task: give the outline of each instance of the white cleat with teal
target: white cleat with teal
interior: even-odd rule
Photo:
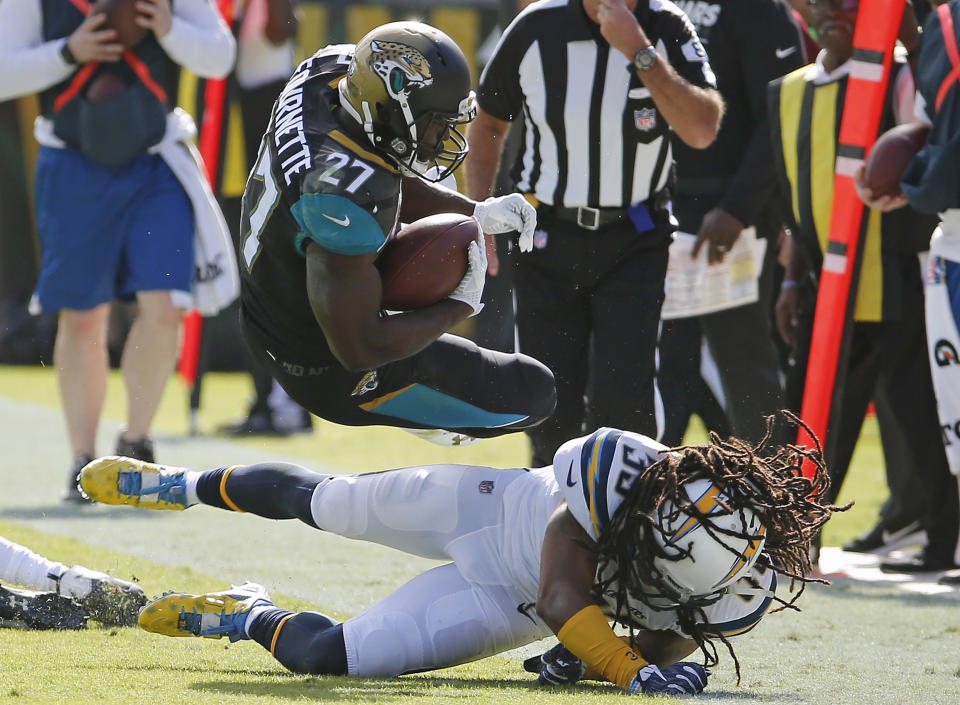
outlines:
[[[105,504],[132,505],[150,509],[183,510],[188,507],[186,496],[185,469],[161,465],[121,456],[107,456],[92,461],[83,468],[80,475],[80,489],[92,500]]]

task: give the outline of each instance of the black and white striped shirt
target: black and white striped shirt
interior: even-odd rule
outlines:
[[[508,27],[480,77],[479,104],[486,113],[503,120],[523,117],[524,143],[511,172],[519,191],[533,195],[541,203],[566,207],[585,206],[607,208],[625,207],[644,201],[666,186],[671,172],[670,128],[657,110],[650,95],[622,52],[611,48],[584,11],[581,0],[541,0],[528,6]],[[666,0],[639,0],[635,13],[647,37],[678,74],[698,87],[717,86],[702,46],[690,21],[677,6]]]

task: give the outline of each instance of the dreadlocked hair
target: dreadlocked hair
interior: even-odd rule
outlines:
[[[757,533],[718,527],[714,520],[719,516],[740,515],[739,527],[747,527],[746,509],[758,517],[765,530],[765,542],[756,564],[790,578],[790,592],[800,585],[791,599],[771,598],[780,604],[773,612],[788,608],[799,610],[795,605],[807,582],[829,583],[811,576],[810,543],[834,512],[846,510],[850,505],[839,507],[825,503],[829,482],[819,441],[803,420],[785,410],[765,418],[765,435],[755,446],[734,438],[723,440],[711,431],[709,444],[676,447],[637,476],[622,503],[599,538],[596,549],[598,560],[597,595],[614,606],[617,622],[628,629],[633,644],[637,626],[634,618],[646,611],[675,611],[681,631],[695,640],[702,653],[705,666],[716,665],[719,659],[714,639],[722,641],[735,664],[738,686],[740,681],[740,665],[729,639],[711,625],[703,610],[723,597],[726,587],[707,595],[681,595],[655,566],[655,558],[677,561],[690,557],[690,546],[671,544],[669,552],[663,547],[664,528],[682,513],[695,518],[715,541],[734,555],[742,557],[741,549],[732,548],[729,543],[758,542]],[[779,415],[792,425],[802,427],[814,441],[814,449],[791,444],[774,447],[769,445]],[[722,489],[716,501],[723,509],[701,510],[689,497],[684,485],[703,479],[710,480]],[[801,469],[806,461],[814,467],[812,477],[804,477]],[[752,577],[746,577],[755,589],[760,587]]]

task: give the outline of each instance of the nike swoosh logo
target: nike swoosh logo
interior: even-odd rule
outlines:
[[[797,47],[795,45],[790,47],[782,48],[777,48],[775,51],[776,56],[779,60],[785,58],[791,54],[796,51]]]
[[[574,487],[577,483],[573,479],[573,472],[574,464],[572,460],[568,470],[566,481],[566,485],[569,487]]]
[[[335,218],[327,214],[321,214],[326,218],[331,221],[343,227],[349,226],[350,222],[349,216],[345,216],[341,219]]]
[[[517,611],[529,619],[536,624],[536,620],[529,612],[530,609],[535,608],[536,603],[532,602],[527,603],[520,603],[517,607]]]

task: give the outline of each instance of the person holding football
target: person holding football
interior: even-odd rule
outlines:
[[[120,364],[126,392],[127,418],[114,452],[152,460],[154,455],[150,430],[178,354],[181,311],[195,304],[198,288],[216,287],[218,293],[202,307],[212,314],[236,299],[236,279],[226,224],[212,197],[192,140],[197,134],[193,119],[177,106],[168,90],[177,66],[204,77],[224,77],[235,59],[235,40],[213,4],[207,0],[131,0],[108,5],[87,0],[3,0],[0,7],[0,100],[38,92],[40,113],[33,130],[39,144],[34,195],[42,261],[31,310],[58,313],[54,358],[72,460],[62,498],[66,502],[86,502],[77,489],[78,472],[96,453],[97,431],[107,391],[109,320],[114,299],[136,303],[136,316],[124,343]],[[203,261],[208,249],[193,247],[195,238],[220,244],[221,257],[204,277],[197,276],[195,254]],[[218,287],[229,279],[234,286]]]
[[[505,469],[456,465],[418,466],[362,475],[323,475],[292,464],[270,462],[198,472],[119,457],[102,458],[85,467],[80,478],[84,491],[97,502],[182,511],[199,503],[276,519],[298,519],[318,529],[448,562],[424,572],[360,614],[341,623],[319,612],[291,612],[275,606],[262,586],[250,583],[203,596],[172,592],[147,604],[139,617],[142,628],[159,634],[254,640],[295,673],[391,677],[473,661],[556,634],[562,645],[527,663],[543,683],[572,683],[584,677],[610,681],[629,692],[680,694],[701,692],[718,657],[715,642],[725,643],[755,626],[774,602],[791,606],[799,595],[777,596],[777,573],[803,584],[810,570],[809,542],[836,508],[822,502],[828,482],[818,451],[790,445],[766,451],[774,419],[768,418],[768,434],[758,446],[715,436],[705,445],[669,449],[646,436],[607,427],[562,445],[549,467]],[[816,468],[812,479],[801,476],[800,465],[807,458]],[[681,661],[699,648],[705,664]],[[623,624],[630,636],[620,639],[609,623]]]
[[[483,233],[520,232],[520,247],[530,247],[536,217],[534,209],[518,194],[476,202],[436,183],[452,175],[468,149],[459,129],[476,115],[469,68],[461,49],[445,33],[420,22],[396,22],[373,29],[355,45],[326,46],[299,65],[278,98],[244,194],[240,237],[241,329],[253,352],[294,400],[316,416],[348,426],[387,425],[415,431],[436,442],[456,444],[528,428],[548,418],[555,404],[554,379],[548,368],[526,355],[492,352],[446,332],[480,310],[486,263],[483,243],[470,244],[468,270],[454,293],[430,306],[386,315],[376,257],[400,225],[437,213],[457,213],[475,217]]]
[[[840,493],[869,403],[874,399],[882,438],[888,458],[888,482],[900,511],[886,512],[876,527],[846,545],[855,550],[884,550],[895,534],[906,535],[916,532],[915,518],[926,533],[927,542],[921,553],[904,560],[891,558],[881,562],[881,569],[899,572],[941,571],[953,568],[958,521],[957,497],[944,452],[925,344],[923,287],[918,255],[927,249],[937,218],[906,208],[885,213],[863,207],[863,232],[858,250],[857,287],[852,291],[848,351],[840,373],[843,383],[836,390],[840,412],[832,416],[828,433],[827,460],[834,493]],[[801,407],[814,326],[815,303],[821,271],[829,271],[836,246],[829,243],[834,168],[845,148],[838,141],[848,82],[858,63],[853,37],[860,9],[857,2],[846,0],[808,0],[805,13],[823,48],[815,62],[769,84],[768,111],[783,220],[792,234],[793,246],[776,306],[777,327],[784,342],[793,348],[794,364],[789,366],[786,399],[791,408]],[[905,56],[895,56],[880,119],[880,130],[914,119],[914,80]],[[906,4],[899,36],[906,48],[916,48],[917,28],[910,3]]]

